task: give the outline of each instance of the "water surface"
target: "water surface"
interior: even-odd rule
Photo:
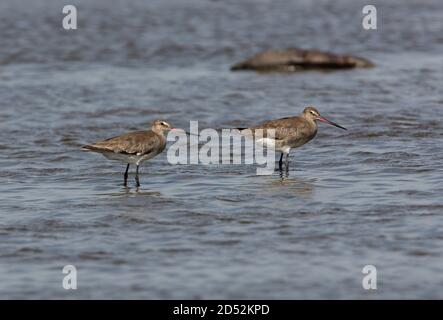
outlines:
[[[377,2],[379,27],[376,32],[361,29],[361,10],[365,1],[205,1],[201,0],[135,1],[70,1],[78,7],[79,30],[67,32],[61,28],[61,9],[65,2],[52,0],[30,1],[4,0],[0,4],[0,181],[0,298],[145,298],[149,299],[240,298],[335,298],[443,298],[443,143],[443,19],[443,5],[438,0]],[[292,153],[289,177],[281,181],[278,172],[271,176],[256,176],[254,165],[170,166],[164,153],[142,166],[142,189],[126,188],[120,186],[124,166],[97,155],[79,152],[79,145],[147,126],[153,119],[164,118],[178,127],[189,127],[189,120],[198,120],[201,128],[217,128],[252,125],[263,120],[298,114],[308,104],[316,105],[321,112],[349,129],[344,131],[321,124],[316,139]],[[378,65],[373,69],[330,73],[310,72],[294,75],[231,73],[228,66],[262,49],[295,46],[353,53],[371,59]],[[62,266],[73,263],[78,269],[78,291],[67,291],[62,288]],[[362,268],[371,263],[378,269],[378,291],[369,292],[362,289]]]

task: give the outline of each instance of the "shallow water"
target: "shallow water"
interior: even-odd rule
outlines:
[[[0,298],[334,298],[443,298],[443,143],[443,25],[441,0],[374,2],[378,9],[379,30],[365,32],[361,27],[361,10],[365,1],[244,1],[113,1],[71,1],[79,10],[79,30],[65,32],[61,27],[61,9],[65,2],[48,0],[35,2],[4,0],[0,3],[0,178]],[[155,118],[164,118],[178,127],[188,128],[190,120],[198,120],[201,128],[219,128],[250,125],[268,119],[297,114],[308,104],[316,105],[322,113],[348,128],[347,132],[321,124],[316,139],[292,153],[289,178],[282,180],[277,172],[271,176],[257,176],[252,165],[168,165],[165,153],[142,165],[142,189],[120,187],[124,166],[97,155],[78,151],[82,144],[144,127]],[[378,64],[374,69],[329,73],[311,72],[291,75],[244,73],[231,73],[228,66],[267,47],[313,47],[364,56]],[[78,268],[78,291],[67,291],[62,288],[62,266],[73,263]],[[370,292],[361,287],[363,265],[376,265],[378,273],[378,290]]]

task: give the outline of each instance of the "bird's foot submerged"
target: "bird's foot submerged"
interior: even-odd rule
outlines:
[[[285,179],[289,178],[289,172],[288,168],[283,169],[285,170],[279,170],[279,175],[281,180],[283,181]]]

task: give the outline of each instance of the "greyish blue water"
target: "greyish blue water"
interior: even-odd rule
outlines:
[[[364,31],[361,26],[363,1],[296,1],[285,0],[205,1],[201,0],[69,1],[78,8],[78,30],[65,32],[61,26],[63,1],[47,0],[36,1],[4,0],[0,4],[0,298],[284,298],[443,298],[443,95],[443,5],[440,0],[374,1],[378,11],[378,31]],[[141,191],[121,188],[123,166],[96,155],[79,152],[79,145],[147,126],[152,119],[165,118],[178,127],[187,127],[190,120],[198,120],[201,128],[244,126],[268,119],[298,114],[306,104],[314,104],[327,116],[350,129],[346,132],[322,124],[315,140],[292,153],[289,179],[281,180],[278,175],[255,176],[255,166],[230,166],[168,165],[164,153],[143,166]],[[325,49],[364,56],[378,64],[375,69],[328,73],[278,74],[230,73],[230,64],[266,48],[290,46]],[[67,291],[62,288],[62,266],[73,263],[78,268],[78,291]],[[371,292],[362,289],[362,268],[369,263],[378,267],[378,290]]]

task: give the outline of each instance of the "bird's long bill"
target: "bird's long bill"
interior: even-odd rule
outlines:
[[[185,133],[186,135],[190,135],[199,136],[198,134],[194,134],[187,131],[183,129],[179,128],[171,128],[170,131],[176,132],[180,131]]]
[[[319,117],[317,119],[322,122],[327,123],[331,125],[335,126],[344,130],[348,130],[346,128],[339,125],[321,116],[317,116]]]

